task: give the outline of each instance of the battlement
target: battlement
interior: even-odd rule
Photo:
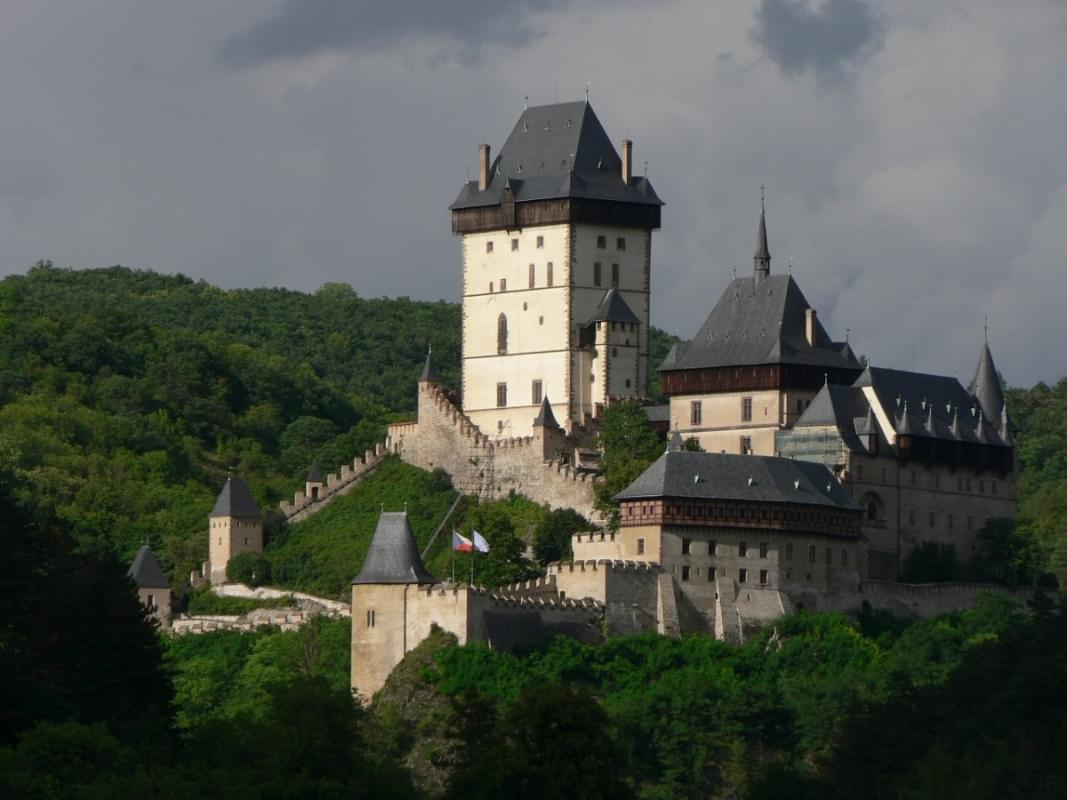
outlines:
[[[617,532],[609,531],[604,529],[595,531],[579,531],[571,535],[572,544],[615,543],[618,537]]]
[[[546,565],[550,576],[558,574],[589,571],[596,572],[602,569],[609,570],[643,572],[660,571],[660,565],[656,562],[615,559],[598,558],[594,559],[575,560],[568,562],[556,562]]]
[[[292,503],[280,502],[279,509],[287,521],[294,522],[307,518],[338,496],[345,494],[353,488],[355,484],[377,467],[390,451],[389,440],[375,444],[374,450],[367,450],[361,458],[357,456],[350,465],[342,465],[339,472],[327,474],[325,483],[316,496],[309,497],[304,491],[296,491]]]

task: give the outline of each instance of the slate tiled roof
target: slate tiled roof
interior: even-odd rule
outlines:
[[[618,501],[662,497],[785,503],[829,507],[858,511],[858,506],[825,466],[811,462],[764,456],[692,452],[668,450],[631,484],[613,498]]]
[[[670,408],[669,404],[664,404],[660,405],[646,406],[643,409],[649,422],[669,422],[670,418]]]
[[[227,481],[219,495],[210,516],[214,517],[225,516],[230,517],[259,518],[263,516],[248,486],[241,478],[229,477]]]
[[[309,468],[306,479],[307,482],[313,482],[322,483],[324,480],[321,470],[317,463],[313,463]]]
[[[427,570],[420,555],[405,512],[381,512],[370,547],[359,575],[354,579],[353,584],[430,584],[438,582]]]
[[[833,342],[817,318],[815,322],[815,346],[809,345],[805,336],[806,312],[810,305],[791,275],[770,275],[759,281],[753,276],[733,279],[694,339],[683,347],[676,348],[660,367],[661,371],[683,369],[771,364],[793,364],[829,368],[861,369],[861,366],[847,343]]]
[[[542,397],[542,402],[538,413],[533,422],[534,427],[542,426],[549,428],[560,428],[552,410],[547,394]]]
[[[976,398],[984,412],[987,420],[999,420],[1005,405],[1003,390],[987,341],[984,343],[975,375],[968,389],[969,393]]]
[[[633,177],[629,185],[622,183],[621,159],[588,102],[569,102],[528,108],[524,111],[491,167],[491,179],[486,192],[479,191],[477,181],[467,182],[452,206],[453,210],[499,204],[505,183],[510,185],[515,202],[565,198],[580,198],[659,206],[663,204],[645,177]]]
[[[612,288],[607,291],[593,314],[589,319],[588,323],[599,321],[608,321],[639,324],[640,320],[626,302],[620,292],[616,288]]]
[[[170,582],[166,576],[158,560],[149,546],[143,545],[138,551],[127,573],[134,581],[139,588],[170,589]]]

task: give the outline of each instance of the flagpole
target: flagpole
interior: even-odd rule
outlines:
[[[451,573],[452,583],[455,584],[455,529],[453,529],[453,536],[452,540],[450,544],[451,556]]]
[[[476,549],[472,542],[471,553],[471,574],[470,583],[473,588],[474,585],[474,562]]]

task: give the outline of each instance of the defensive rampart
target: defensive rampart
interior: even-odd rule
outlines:
[[[375,469],[387,453],[386,443],[378,443],[373,450],[367,450],[362,458],[356,456],[351,465],[342,465],[339,472],[327,475],[323,486],[313,498],[302,491],[295,492],[293,503],[281,502],[278,509],[288,522],[295,522],[305,519],[320,510],[333,500],[351,491],[359,481]]]
[[[537,427],[533,436],[491,440],[458,408],[436,384],[424,382],[419,384],[418,423],[404,422],[390,425],[387,448],[408,463],[429,470],[440,468],[448,472],[456,489],[461,492],[491,499],[506,497],[513,491],[555,508],[573,508],[587,517],[599,519],[593,507],[595,475],[571,466],[573,449],[562,431]]]
[[[1032,590],[1007,587],[994,584],[962,583],[911,584],[866,579],[862,584],[862,597],[871,607],[890,611],[899,615],[908,614],[924,618],[930,618],[975,606],[980,596],[990,592],[1007,595],[1023,603],[1032,598]]]

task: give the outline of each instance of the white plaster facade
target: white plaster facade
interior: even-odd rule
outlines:
[[[462,377],[463,410],[485,435],[497,438],[529,436],[542,396],[549,396],[556,419],[569,431],[613,397],[641,396],[647,370],[651,236],[650,229],[579,224],[556,224],[462,235],[463,346]],[[583,344],[582,331],[611,287],[615,287],[638,319],[639,324],[607,323]]]

